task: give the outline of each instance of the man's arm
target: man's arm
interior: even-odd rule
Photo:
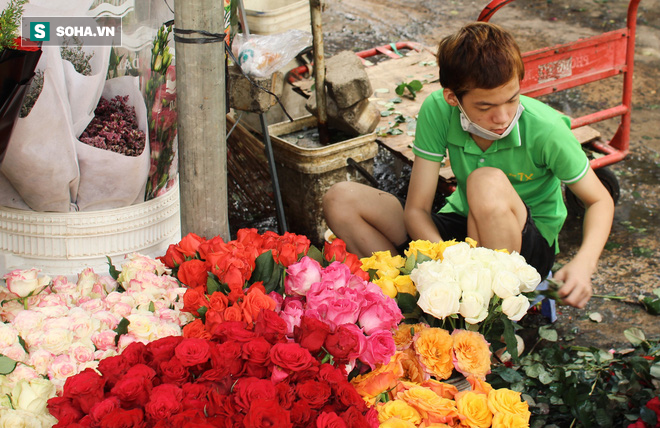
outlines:
[[[440,242],[442,239],[431,217],[432,206],[435,196],[439,175],[440,163],[416,157],[413,164],[404,214],[404,222],[409,236],[413,239],[421,239],[428,240],[432,242]]]
[[[564,282],[559,294],[567,304],[580,308],[584,308],[592,295],[591,277],[597,268],[598,260],[608,238],[613,220],[614,208],[614,203],[608,191],[602,184],[592,169],[590,168],[585,176],[577,182],[567,186],[584,203],[585,209],[583,228],[583,240],[577,253],[571,261],[554,274],[554,278]]]

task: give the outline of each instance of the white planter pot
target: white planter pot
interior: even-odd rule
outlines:
[[[168,245],[180,241],[179,187],[178,183],[165,194],[146,202],[115,209],[96,211],[61,213],[38,212],[0,207],[0,275],[15,269],[39,268],[47,275],[72,275],[80,272],[86,267],[93,267],[96,273],[106,274],[108,269],[106,256],[110,256],[118,268],[126,255],[135,252],[152,257],[164,255]]]

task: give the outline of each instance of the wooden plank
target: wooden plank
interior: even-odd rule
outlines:
[[[388,116],[382,116],[379,123],[379,136],[377,140],[380,144],[408,163],[413,163],[412,144],[414,140],[414,125],[406,123],[402,123],[397,126],[403,132],[398,135],[383,134],[395,126],[397,116],[415,119],[424,99],[434,91],[442,89],[439,83],[438,69],[434,54],[427,46],[420,51],[410,51],[406,56],[396,59],[388,59],[377,64],[365,68],[375,92],[370,99],[383,113],[393,108],[393,113]],[[409,82],[413,80],[419,80],[424,84],[422,89],[414,99],[407,96],[399,97],[394,90],[401,82]],[[589,126],[584,126],[571,130],[582,145],[600,138],[600,132]],[[448,164],[441,169],[440,175],[447,179],[452,179],[453,175]],[[401,98],[401,103],[392,104],[392,99]]]

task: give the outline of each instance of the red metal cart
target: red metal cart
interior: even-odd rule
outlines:
[[[602,155],[591,160],[591,166],[617,202],[619,194],[619,186],[615,175],[606,167],[624,159],[629,150],[632,103],[632,92],[636,23],[637,11],[640,0],[630,0],[628,7],[626,28],[616,30],[570,43],[540,49],[524,53],[525,77],[521,84],[522,93],[532,97],[536,97],[583,85],[617,75],[623,74],[623,89],[621,103],[612,107],[583,116],[572,119],[571,128],[577,128],[621,116],[620,125],[612,138],[608,141],[597,140],[587,144],[589,149]],[[482,11],[478,18],[479,21],[488,21],[499,9],[515,0],[492,0]],[[567,190],[567,204],[579,209],[579,201]]]

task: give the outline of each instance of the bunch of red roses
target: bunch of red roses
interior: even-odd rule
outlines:
[[[646,423],[640,416],[635,422],[628,425],[628,428],[660,428],[660,397],[656,396],[650,400],[643,406],[651,411],[647,413],[647,419]],[[654,423],[648,421],[656,421]]]
[[[131,344],[119,355],[101,360],[97,372],[90,368],[66,380],[62,396],[48,400],[48,409],[58,420],[56,427],[155,427],[242,427],[249,428],[272,427],[378,427],[375,410],[368,407],[341,371],[328,364],[321,363],[304,347],[285,338],[285,322],[274,312],[262,310],[250,330],[245,322],[236,321],[219,323],[211,339],[168,337],[144,345],[138,342]]]

